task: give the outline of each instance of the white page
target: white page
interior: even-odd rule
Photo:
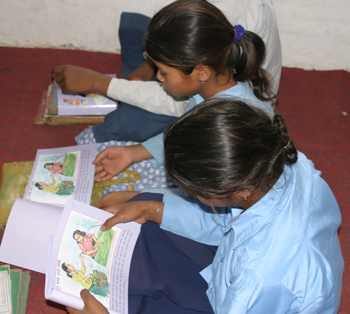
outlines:
[[[57,206],[17,199],[11,210],[2,241],[0,249],[0,261],[41,273],[46,273],[47,253],[48,244],[50,234],[55,234],[63,209]]]

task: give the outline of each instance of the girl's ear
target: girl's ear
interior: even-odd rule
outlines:
[[[202,64],[200,64],[195,66],[195,69],[198,75],[198,79],[201,81],[207,81],[210,77],[212,73],[212,71],[210,67],[206,65]]]
[[[238,197],[243,199],[246,200],[253,194],[254,189],[252,188],[247,188],[249,189],[245,189],[240,191],[236,193],[235,192],[235,196],[239,196]]]

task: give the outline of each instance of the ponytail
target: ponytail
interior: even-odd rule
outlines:
[[[273,99],[277,96],[273,94],[271,84],[272,79],[269,73],[262,68],[261,66],[265,58],[266,52],[265,45],[262,39],[256,34],[246,30],[241,40],[233,43],[233,55],[236,56],[234,66],[235,70],[234,77],[236,81],[244,82],[249,80],[252,85],[255,96],[262,101],[268,101]]]
[[[277,129],[281,136],[281,141],[279,145],[284,147],[280,147],[282,155],[282,162],[285,163],[294,164],[297,160],[297,151],[294,145],[294,142],[290,139],[285,123],[285,121],[280,113],[277,113],[273,118],[272,124],[273,123],[275,129]]]

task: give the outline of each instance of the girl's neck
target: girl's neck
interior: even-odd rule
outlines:
[[[236,85],[237,85],[237,83],[233,77],[229,74],[225,74],[219,74],[218,76],[212,75],[209,78],[204,84],[202,90],[201,89],[200,94],[204,99],[208,99],[214,96],[218,93],[222,91],[224,91]]]

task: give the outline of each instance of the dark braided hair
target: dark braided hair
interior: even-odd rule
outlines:
[[[270,189],[283,172],[285,164],[294,164],[297,160],[297,151],[292,140],[290,140],[283,118],[280,114],[276,114],[272,121],[264,111],[246,104],[239,100],[228,98],[213,98],[198,105],[171,124],[164,133],[165,160],[168,173],[182,189],[189,193],[206,198],[224,198],[245,189],[253,187],[257,192]]]
[[[181,71],[186,75],[191,74],[195,67],[200,64],[204,64],[210,67],[217,75],[229,72],[234,79],[241,82],[250,81],[257,98],[264,101],[275,98],[271,89],[271,77],[261,66],[265,57],[265,45],[262,39],[256,34],[246,30],[240,42],[234,42],[235,30],[225,16],[218,8],[204,0],[178,0],[165,7],[155,14],[150,23],[144,36],[144,47],[148,55],[154,60]]]

